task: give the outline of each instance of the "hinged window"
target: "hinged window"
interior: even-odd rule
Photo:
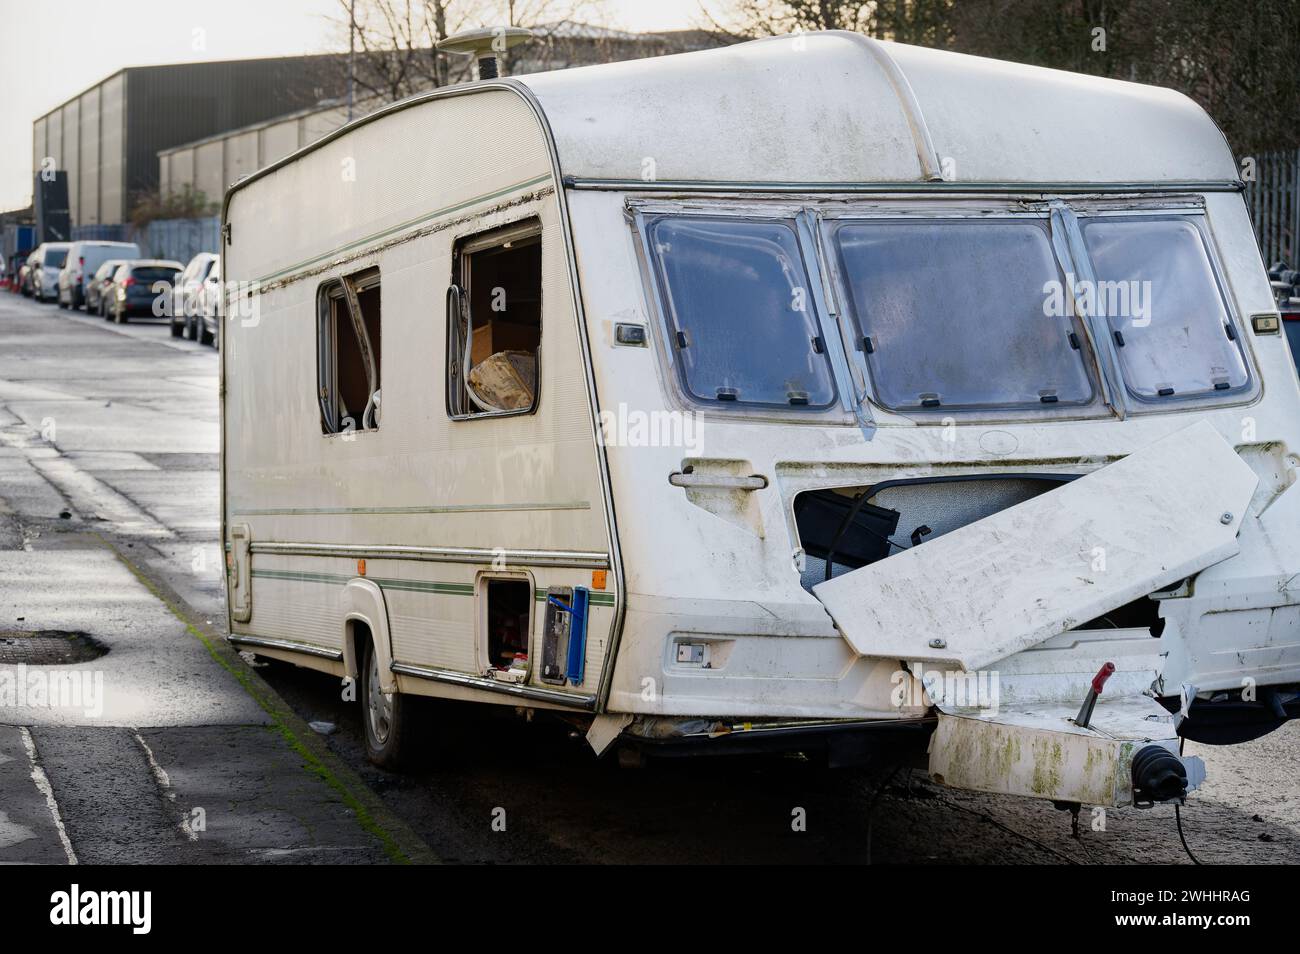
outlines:
[[[525,413],[535,409],[538,396],[541,323],[542,246],[540,221],[533,219],[457,242],[453,263],[453,282],[447,296],[448,339],[447,360],[448,413],[455,418]]]
[[[757,220],[689,215],[662,215],[645,223],[646,240],[669,329],[669,344],[685,392],[693,401],[707,405],[826,410],[836,403],[837,391],[829,352],[832,347],[816,313],[812,284],[796,230],[791,222],[772,219]]]
[[[870,370],[877,401],[891,409],[1000,408],[1052,405],[1085,406],[1093,401],[1094,393],[1081,343],[1082,329],[1062,295],[1062,309],[1050,309],[1047,288],[1064,286],[1065,277],[1055,259],[1045,218],[1012,217],[997,219],[840,220],[829,228],[856,331],[854,345]]]
[[[381,361],[380,278],[377,268],[325,282],[318,290],[318,401],[321,412],[322,431],[325,435],[378,429],[381,415]]]

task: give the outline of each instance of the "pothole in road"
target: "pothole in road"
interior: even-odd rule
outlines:
[[[110,650],[107,646],[85,633],[72,631],[43,630],[39,631],[0,631],[0,664],[53,665],[64,665],[88,662],[104,655]]]

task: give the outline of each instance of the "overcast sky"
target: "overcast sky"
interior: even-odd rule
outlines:
[[[32,122],[42,114],[124,67],[209,60],[222,60],[326,52],[334,47],[339,29],[326,18],[339,13],[337,0],[33,0],[0,0],[0,212],[30,205],[32,190]],[[688,28],[699,24],[699,0],[602,0],[603,18],[610,26],[640,31]]]

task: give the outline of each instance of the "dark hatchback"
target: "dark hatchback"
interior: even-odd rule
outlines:
[[[169,320],[173,286],[183,267],[179,262],[164,260],[138,260],[124,264],[118,268],[111,282],[104,289],[106,317],[118,323],[124,323],[132,317],[144,317]]]

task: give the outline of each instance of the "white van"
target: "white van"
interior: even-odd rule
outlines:
[[[845,762],[902,744],[946,786],[1111,806],[1179,800],[1201,780],[1200,760],[1178,757],[1180,736],[1217,743],[1253,738],[1300,714],[1300,391],[1226,141],[1199,106],[1167,90],[892,44],[838,31],[436,90],[373,113],[235,185],[224,198],[223,503],[231,640],[242,648],[359,681],[370,758],[394,765],[410,732],[409,695],[550,710],[587,727],[592,746],[665,753],[797,749]]]
[[[57,299],[59,306],[78,309],[86,305],[88,288],[100,266],[110,259],[132,260],[141,258],[142,254],[138,245],[134,243],[95,240],[73,242],[69,247],[68,255],[59,273]]]

